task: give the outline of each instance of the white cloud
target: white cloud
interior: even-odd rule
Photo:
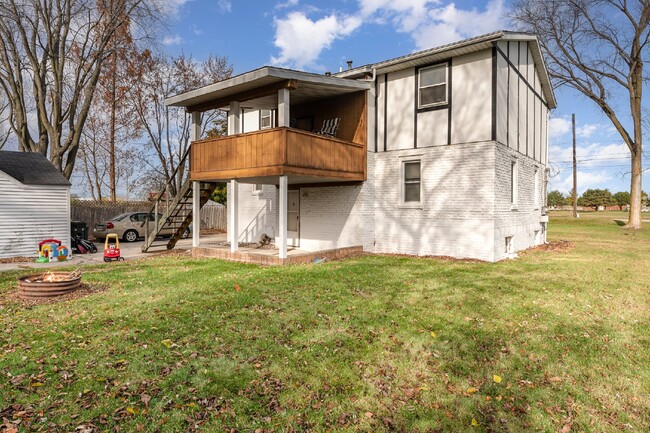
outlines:
[[[585,172],[578,170],[577,174],[578,184],[577,191],[578,189],[578,194],[582,194],[586,189],[594,189],[596,188],[603,189],[607,188],[611,190],[610,186],[613,176],[605,170],[594,172]],[[556,188],[569,193],[573,188],[573,178],[571,173],[569,173]]]
[[[275,7],[276,9],[280,9],[294,7],[299,3],[299,0],[287,0],[287,1],[280,3],[278,3]]]
[[[602,128],[602,126],[598,124],[587,124],[585,125],[580,127],[576,127],[576,132],[577,136],[587,138],[591,137],[593,133],[597,131],[598,129]]]
[[[563,136],[571,131],[572,124],[570,119],[566,117],[551,117],[549,121],[548,129],[549,141],[552,143],[557,139]]]
[[[173,16],[177,15],[179,10],[183,6],[191,0],[156,0],[158,6],[163,14],[168,14]]]
[[[183,42],[183,38],[182,37],[178,35],[173,35],[175,36],[167,36],[162,40],[162,44],[168,46],[181,44]]]
[[[361,16],[372,20],[377,23],[391,22],[399,32],[409,33],[418,49],[426,49],[497,30],[506,27],[506,8],[503,0],[491,0],[486,4],[485,9],[481,11],[475,8],[467,10],[458,8],[455,3],[444,4],[439,0],[359,0]]]
[[[232,4],[230,0],[218,0],[218,4],[219,12],[222,13],[230,13],[232,10]]]
[[[280,56],[272,57],[271,62],[276,65],[287,66],[293,66],[300,68],[307,66],[313,67],[320,54],[324,49],[329,48],[334,41],[348,36],[361,25],[361,18],[354,16],[339,16],[333,14],[314,21],[301,12],[292,12],[282,19],[275,18],[276,33],[274,43],[280,50]]]

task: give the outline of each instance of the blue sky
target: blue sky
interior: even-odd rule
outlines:
[[[452,2],[445,0],[338,0],[330,1],[298,0],[254,1],[250,0],[170,0],[176,7],[168,28],[161,37],[162,48],[169,53],[191,55],[198,61],[212,54],[228,57],[238,74],[268,64],[322,73],[345,67],[347,60],[353,60],[356,67],[500,29],[514,29],[508,19],[510,2],[506,0],[475,1],[463,0]],[[551,177],[549,188],[568,192],[571,187],[571,113],[576,113],[579,169],[579,193],[588,188],[609,188],[612,192],[629,190],[629,152],[607,119],[586,98],[567,89],[557,90],[558,108],[553,112],[549,133]],[[650,190],[650,183],[644,180],[644,190]],[[650,166],[650,157],[644,164]]]

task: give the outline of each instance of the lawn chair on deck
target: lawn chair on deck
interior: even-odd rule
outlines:
[[[323,125],[320,131],[315,131],[317,134],[330,136],[331,137],[336,137],[340,121],[340,118],[335,118],[331,119],[326,119],[323,123]]]

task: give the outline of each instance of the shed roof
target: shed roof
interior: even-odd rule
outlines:
[[[47,185],[70,186],[71,184],[60,171],[56,169],[52,163],[40,153],[32,152],[0,151],[0,170],[20,182],[27,185]]]

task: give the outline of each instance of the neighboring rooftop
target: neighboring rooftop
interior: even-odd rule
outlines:
[[[20,182],[27,185],[53,185],[70,186],[71,184],[59,170],[57,170],[51,162],[41,154],[37,152],[28,152],[0,151],[0,170]]]

